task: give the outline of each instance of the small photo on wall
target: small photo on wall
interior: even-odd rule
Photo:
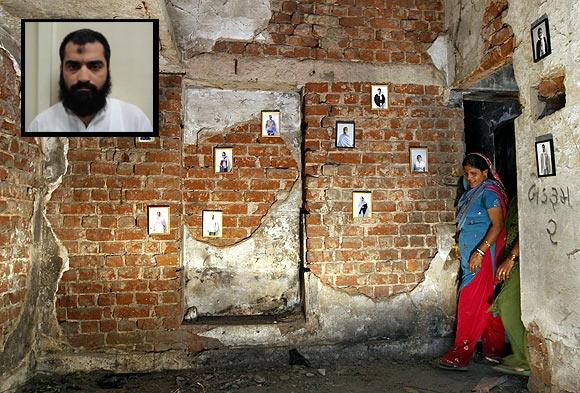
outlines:
[[[363,191],[355,191],[352,198],[353,210],[353,218],[364,218],[371,217],[372,213],[372,196],[371,192]]]
[[[170,206],[148,206],[148,234],[170,234]]]
[[[202,231],[203,237],[222,237],[222,223],[223,215],[222,211],[212,210],[202,211]]]
[[[541,17],[531,25],[531,35],[533,54],[533,61],[537,62],[551,54],[551,43],[550,38],[549,25],[547,15],[544,15]]]
[[[233,169],[233,148],[220,148],[216,147],[214,150],[214,163],[215,173],[231,173]]]
[[[271,111],[261,111],[262,117],[262,136],[269,137],[276,137],[280,135],[280,111],[276,110]]]
[[[145,136],[141,136],[143,137],[137,137],[136,139],[138,143],[154,143],[155,141],[155,137]]]
[[[535,145],[536,149],[537,173],[539,177],[555,176],[556,174],[554,151],[553,139],[544,140],[536,141]]]
[[[336,121],[336,148],[354,148],[355,144],[355,125],[354,121]]]
[[[419,173],[428,172],[428,148],[418,147],[416,148],[410,148],[410,168],[412,173]]]
[[[372,109],[388,109],[388,85],[371,85],[371,105]]]

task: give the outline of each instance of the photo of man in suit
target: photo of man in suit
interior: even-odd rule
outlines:
[[[532,49],[533,53],[533,59],[535,63],[547,56],[551,54],[551,48],[549,26],[547,17],[543,17],[532,25],[531,32]]]
[[[547,52],[548,48],[547,38],[543,36],[543,31],[541,27],[537,30],[536,51],[536,58],[540,58],[545,56]]]
[[[376,107],[379,108],[385,108],[386,99],[384,94],[382,92],[381,88],[378,88],[377,92],[374,96],[373,100]]]

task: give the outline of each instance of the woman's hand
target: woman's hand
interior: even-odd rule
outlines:
[[[469,269],[472,273],[476,273],[481,267],[482,262],[483,260],[483,256],[482,256],[478,253],[474,251],[471,255],[469,261]]]
[[[504,259],[504,260],[498,268],[496,272],[496,279],[499,281],[503,281],[510,278],[511,272],[513,268],[515,263],[513,259],[508,257],[508,258]]]

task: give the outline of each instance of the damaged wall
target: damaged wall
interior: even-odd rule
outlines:
[[[523,109],[515,124],[516,130],[520,224],[520,236],[522,248],[521,286],[522,290],[522,320],[528,328],[532,371],[530,388],[540,392],[580,391],[578,368],[580,364],[580,301],[577,294],[580,290],[578,277],[580,261],[580,237],[577,229],[580,218],[576,208],[579,204],[580,148],[580,71],[578,54],[580,50],[580,34],[577,27],[580,23],[580,1],[534,1],[511,1],[507,21],[513,28],[516,38],[516,49],[514,55],[514,71],[520,90],[520,99]],[[541,81],[561,72],[565,73],[565,107],[539,120],[536,112],[537,88]],[[530,25],[545,13],[549,19],[552,54],[534,64],[530,39]],[[535,154],[535,138],[546,134],[553,134],[556,176],[538,178]]]
[[[390,2],[376,1],[331,3],[322,1],[308,2],[294,0],[254,1],[244,12],[243,8],[247,1],[240,1],[240,9],[231,6],[231,2],[224,3],[223,9],[217,9],[213,0],[197,2],[195,7],[188,1],[170,1],[167,9],[177,22],[177,40],[185,60],[191,58],[202,50],[207,50],[209,45],[214,41],[213,51],[238,55],[257,56],[277,56],[291,58],[391,63],[430,64],[431,60],[426,51],[428,46],[443,30],[444,14],[442,1],[424,0],[409,2]],[[235,17],[224,23],[224,16],[233,13]],[[242,23],[243,27],[236,25],[233,31],[230,27],[236,23]],[[195,22],[203,19],[202,23]]]
[[[182,66],[187,74],[160,74],[160,139],[146,145],[129,138],[70,138],[66,149],[47,144],[48,150],[68,163],[61,183],[46,203],[46,215],[61,248],[48,241],[50,257],[61,258],[62,276],[46,275],[57,288],[55,316],[37,309],[43,324],[59,323],[37,346],[37,370],[69,371],[101,368],[130,371],[188,367],[198,360],[190,354],[231,345],[295,345],[385,338],[392,353],[404,347],[411,353],[423,355],[440,352],[452,329],[457,264],[450,254],[453,230],[452,198],[462,147],[461,112],[445,107],[445,77],[433,67],[426,49],[443,27],[442,2],[422,0],[338,5],[273,0],[239,31],[223,33],[220,23],[206,27],[221,36],[211,52],[189,58]],[[181,324],[187,310],[196,306],[196,313],[211,315],[284,312],[303,305],[307,312],[292,322],[264,325]],[[372,191],[376,200],[374,217],[358,226],[349,221],[352,191],[362,186]],[[171,235],[147,235],[146,207],[153,204],[171,206]],[[201,236],[201,209],[224,209],[226,237],[208,240]],[[213,170],[213,147],[232,146],[238,174],[220,179]],[[335,150],[335,120],[356,120],[356,148],[347,152]],[[282,138],[260,137],[260,110],[282,109]],[[409,146],[429,147],[429,173],[409,174]],[[370,109],[370,84],[388,84],[390,109],[378,113]],[[188,38],[189,23],[179,15],[174,26],[186,57],[199,51],[195,37]],[[133,9],[118,8],[129,17],[149,12],[151,3],[138,2]],[[204,279],[219,268],[229,271],[230,284]],[[310,272],[305,273],[303,288],[299,286],[302,251],[306,251]],[[14,17],[21,17],[31,5],[24,1],[21,8],[12,3],[6,8]],[[266,20],[271,42],[258,43],[255,36]],[[216,298],[230,289],[225,308]],[[300,232],[300,212],[305,215],[305,232]],[[52,15],[48,6],[33,15]],[[238,9],[241,21],[248,12]],[[308,176],[303,189],[302,172]]]
[[[504,17],[509,11],[509,0],[489,0],[481,1],[447,0],[446,5],[446,23],[449,35],[449,81],[451,85],[457,88],[471,87],[473,83],[477,81],[510,63],[514,47],[513,31],[510,25],[504,22]]]
[[[299,305],[300,231],[300,208],[302,204],[301,175],[301,125],[300,95],[295,92],[261,91],[222,89],[185,86],[184,155],[186,172],[184,181],[185,197],[185,217],[187,234],[184,238],[183,264],[185,271],[185,307],[188,321],[198,316],[223,316],[277,314],[292,311]],[[201,219],[203,210],[218,210],[223,212],[222,238],[203,238]],[[262,137],[261,110],[280,110],[280,137]],[[232,147],[233,167],[231,173],[215,173],[214,152],[215,147]]]
[[[461,88],[479,87],[474,82],[487,75],[487,70],[497,69],[513,58],[513,69],[518,88],[522,113],[515,121],[518,198],[521,251],[522,320],[528,331],[528,341],[532,374],[529,384],[530,390],[536,392],[580,391],[577,372],[580,361],[578,344],[580,336],[579,301],[576,295],[579,289],[578,272],[579,240],[576,228],[579,217],[574,208],[578,203],[579,127],[580,92],[577,82],[580,78],[578,59],[580,37],[578,31],[580,2],[550,1],[495,0],[487,2],[486,11],[473,14],[473,19],[483,17],[484,22],[496,19],[487,26],[495,26],[496,36],[490,36],[489,43],[498,42],[513,34],[513,39],[488,52],[483,39],[489,35],[490,27],[472,31],[472,35],[456,35],[455,45],[461,58],[462,48],[477,46],[473,62],[457,63],[455,85]],[[531,25],[545,14],[549,20],[552,54],[534,64],[530,33]],[[545,135],[553,136],[556,176],[539,177],[536,159],[536,140]],[[557,85],[563,78],[565,97],[564,107],[542,118],[542,105],[537,104],[546,98],[540,96],[544,86]],[[475,28],[479,25],[464,13],[449,15],[451,26],[471,26]],[[449,1],[448,8],[457,7],[458,1]],[[513,56],[509,54],[509,47],[513,47]]]
[[[181,322],[178,267],[179,263],[181,229],[179,224],[182,211],[180,113],[181,93],[181,75],[160,75],[161,138],[152,143],[137,143],[135,138],[70,138],[67,158],[69,165],[60,187],[56,189],[47,205],[47,216],[56,234],[68,252],[69,265],[59,282],[57,298],[57,319],[68,343],[74,347],[133,346],[142,349],[154,348],[157,343],[148,338],[149,331],[176,328]],[[147,205],[161,205],[170,206],[171,234],[147,234]]]
[[[455,178],[459,175],[457,165],[463,154],[457,141],[463,140],[462,110],[446,108],[442,100],[442,89],[436,85],[393,84],[389,86],[389,110],[374,111],[364,108],[370,105],[370,83],[309,83],[305,85],[306,120],[308,126],[305,136],[306,164],[307,256],[308,267],[326,284],[374,298],[381,298],[402,292],[409,292],[424,279],[424,273],[437,251],[436,226],[440,223],[451,223],[454,219]],[[339,149],[335,147],[335,121],[355,120],[356,128],[356,149]],[[366,190],[372,193],[373,213],[371,218],[353,219],[352,192],[356,190]],[[420,146],[428,149],[429,173],[414,173],[410,171],[409,148]]]
[[[19,93],[20,87],[20,68],[11,54],[0,48],[0,294],[0,390],[4,390],[24,381],[32,369],[29,357],[34,338],[36,310],[41,283],[39,279],[39,267],[33,262],[39,259],[39,248],[31,246],[41,235],[38,213],[38,207],[42,202],[42,152],[36,142],[30,138],[19,138],[20,118]],[[49,300],[47,304],[40,302],[38,312],[52,305]],[[52,282],[56,283],[54,276]]]

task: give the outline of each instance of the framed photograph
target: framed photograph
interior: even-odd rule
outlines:
[[[147,136],[143,136],[141,137],[137,137],[136,139],[138,143],[154,143],[156,139],[155,137]]]
[[[21,135],[30,137],[49,136],[109,137],[114,136],[159,136],[159,20],[149,19],[21,19],[22,75]],[[91,78],[80,81],[76,68],[83,69],[83,56],[91,56]],[[119,111],[124,113],[123,121],[111,121]],[[75,42],[87,42],[82,45]]]
[[[544,140],[536,141],[535,145],[536,149],[537,173],[538,177],[555,176],[556,174],[554,151],[553,139]]]
[[[388,85],[371,85],[371,109],[388,109]]]
[[[372,216],[372,193],[365,191],[354,191],[352,195],[353,215],[354,218],[367,218]]]
[[[233,168],[233,148],[227,148],[215,147],[214,150],[214,165],[215,173],[231,173]]]
[[[267,137],[276,137],[280,136],[280,110],[274,110],[272,111],[262,111],[261,114],[262,122],[261,120],[262,130],[262,136]]]
[[[355,121],[336,121],[336,148],[354,148],[355,144]]]
[[[544,15],[541,17],[531,25],[531,35],[533,55],[533,61],[537,62],[551,54],[551,45],[549,27],[548,19],[547,15]]]
[[[212,210],[204,210],[202,213],[202,233],[203,237],[222,237],[222,223],[223,215],[222,211]]]
[[[410,165],[410,169],[412,173],[421,173],[428,172],[428,148],[422,147],[418,147],[414,148],[409,148],[410,153],[409,155]]]
[[[170,234],[170,206],[148,206],[148,234]]]

